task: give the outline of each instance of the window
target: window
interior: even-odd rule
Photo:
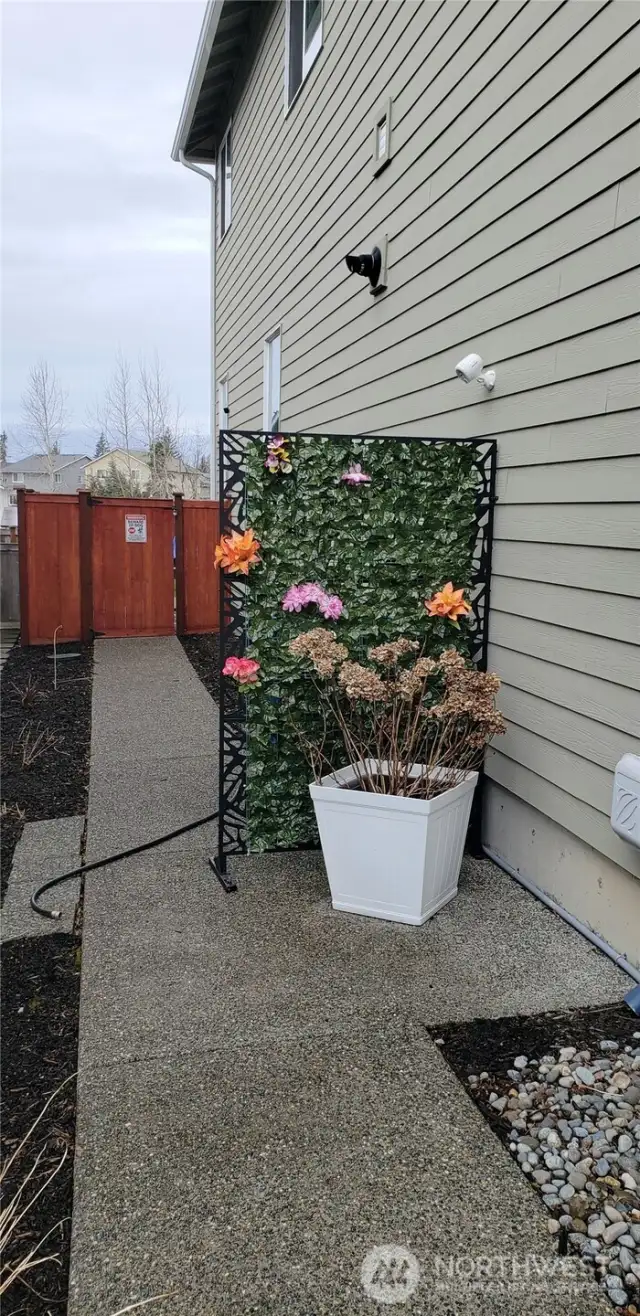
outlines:
[[[15,484],[24,484],[25,480],[25,477],[23,473],[12,472],[12,482]]]
[[[280,329],[277,329],[265,339],[264,354],[264,389],[263,412],[263,427],[266,431],[277,432],[280,427],[280,383],[281,361],[281,338]]]
[[[291,105],[301,86],[311,69],[322,47],[322,0],[289,0],[288,7],[287,105]]]
[[[374,129],[373,158],[373,172],[375,176],[381,172],[391,159],[391,114],[392,102],[389,98],[384,106],[379,112],[376,118]]]
[[[219,202],[219,241],[223,238],[228,230],[231,223],[232,211],[232,151],[231,124],[224,137],[218,158]]]
[[[229,429],[229,414],[228,387],[228,377],[221,379],[218,385],[218,429]]]
[[[54,476],[54,483],[57,484],[61,483],[61,476],[59,473],[55,473]]]
[[[9,497],[10,505],[13,506],[17,506],[17,493],[10,493]]]

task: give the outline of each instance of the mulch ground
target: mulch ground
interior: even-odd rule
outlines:
[[[66,1311],[71,1223],[80,975],[80,939],[76,935],[54,934],[5,942],[2,951],[2,1158],[5,1165],[53,1094],[57,1093],[2,1182],[2,1205],[6,1206],[40,1157],[21,1201],[26,1206],[55,1169],[54,1177],[26,1213],[2,1260],[12,1267],[47,1235],[41,1255],[54,1257],[14,1282],[3,1297],[3,1316],[61,1316]],[[68,643],[58,647],[57,687],[51,648],[13,648],[2,672],[1,749],[2,787],[2,894],[8,881],[14,850],[26,822],[86,814],[87,806],[91,726],[92,648]]]
[[[14,1152],[53,1093],[67,1080],[6,1176],[2,1189],[3,1206],[11,1200],[40,1154],[40,1162],[25,1192],[25,1206],[59,1164],[61,1168],[26,1215],[3,1257],[3,1265],[14,1265],[48,1234],[42,1255],[55,1257],[14,1282],[2,1299],[3,1316],[45,1316],[66,1311],[72,1200],[76,1093],[77,1041],[80,982],[80,941],[75,935],[56,934],[4,943],[2,955],[2,1150],[4,1162]]]
[[[211,696],[217,701],[219,700],[219,634],[205,634],[178,637],[192,665]]]
[[[440,1050],[498,1137],[507,1145],[512,1141],[512,1129],[489,1104],[488,1099],[492,1091],[504,1092],[513,1086],[506,1074],[519,1054],[535,1059],[566,1045],[597,1052],[602,1039],[618,1039],[624,1044],[632,1044],[633,1034],[640,1029],[640,1019],[624,1002],[564,1012],[552,1012],[535,1015],[472,1020],[468,1022],[448,1024],[428,1031],[434,1040],[442,1040]],[[490,1077],[476,1086],[469,1086],[468,1077],[487,1072]]]
[[[460,1079],[465,1082],[469,1074],[478,1074],[483,1071],[501,1073],[512,1067],[514,1058],[521,1053],[535,1058],[563,1046],[571,1045],[579,1049],[597,1050],[602,1039],[617,1037],[631,1043],[634,1032],[640,1030],[640,1019],[623,1001],[610,1004],[594,1006],[563,1012],[550,1012],[525,1016],[511,1016],[494,1019],[476,1019],[459,1023],[452,1023],[428,1030],[435,1039],[443,1038],[442,1052]]]
[[[6,889],[14,851],[25,822],[86,814],[91,725],[92,648],[77,644],[58,645],[57,689],[54,689],[54,667],[51,647],[14,648],[7,658],[2,675],[1,742],[2,809],[1,871],[3,896]],[[71,653],[80,654],[75,658],[64,657]]]

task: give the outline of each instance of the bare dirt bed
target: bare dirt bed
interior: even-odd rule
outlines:
[[[6,889],[14,851],[25,822],[85,814],[87,804],[91,719],[92,647],[75,644],[58,645],[57,689],[54,689],[54,666],[51,647],[14,648],[7,658],[2,675],[1,744],[2,796],[2,843],[1,848],[2,896]],[[64,656],[72,653],[80,655],[73,658]]]
[[[13,1268],[47,1234],[42,1254],[54,1258],[14,1282],[3,1297],[3,1316],[45,1316],[66,1311],[71,1220],[80,972],[80,939],[77,935],[57,934],[5,942],[2,953],[2,1156],[5,1165],[53,1094],[63,1083],[23,1151],[9,1169],[2,1186],[2,1203],[5,1207],[40,1156],[21,1205],[26,1206],[52,1173],[51,1181],[25,1215],[2,1260]],[[51,648],[12,649],[2,673],[2,892],[4,896],[15,848],[26,822],[86,814],[87,804],[91,725],[92,649],[78,644],[59,645],[56,687]]]
[[[182,645],[192,665],[211,696],[217,701],[219,700],[219,634],[206,634],[180,637]]]
[[[3,1316],[42,1316],[66,1311],[73,1180],[73,1153],[75,1129],[77,1042],[80,980],[78,936],[56,935],[5,942],[2,954],[2,1150],[4,1163],[12,1155],[51,1095],[65,1082],[3,1183],[3,1207],[11,1199],[40,1154],[41,1158],[24,1200],[24,1206],[59,1165],[54,1177],[23,1221],[3,1257],[3,1265],[15,1266],[48,1233],[41,1255],[55,1258],[15,1281],[2,1298]]]

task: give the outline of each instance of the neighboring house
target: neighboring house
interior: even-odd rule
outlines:
[[[176,161],[216,166],[215,361],[218,426],[325,432],[498,438],[499,463],[490,626],[490,663],[501,675],[509,732],[489,756],[484,840],[491,849],[640,965],[640,851],[616,837],[609,824],[614,764],[626,751],[640,752],[640,474],[638,318],[640,238],[639,5],[516,0],[408,4],[322,0],[218,0],[209,4],[173,151]],[[345,265],[346,254],[370,251],[388,237],[388,287],[377,298]],[[498,373],[493,393],[455,378],[456,362],[475,351]]]
[[[75,493],[83,484],[83,472],[90,458],[83,454],[60,453],[49,457],[37,454],[16,461],[3,463],[0,469],[0,512],[3,537],[13,538],[17,537],[17,491],[21,487],[42,493]]]
[[[157,496],[170,496],[174,493],[181,493],[188,499],[208,499],[210,495],[210,478],[208,473],[191,467],[180,459],[169,456],[164,460],[161,471],[154,472],[148,450],[131,450],[116,448],[87,463],[84,474],[84,485],[96,492],[103,486],[112,486],[114,474],[122,481],[123,490],[129,488],[140,496],[147,496],[152,492]]]

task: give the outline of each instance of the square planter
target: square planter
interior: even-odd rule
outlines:
[[[461,783],[430,800],[371,793],[347,788],[359,779],[355,766],[350,764],[309,787],[315,811],[334,909],[416,925],[422,924],[456,895],[473,794],[479,773],[470,771]],[[420,772],[419,764],[411,772],[416,777]],[[370,760],[368,770],[377,766]]]

